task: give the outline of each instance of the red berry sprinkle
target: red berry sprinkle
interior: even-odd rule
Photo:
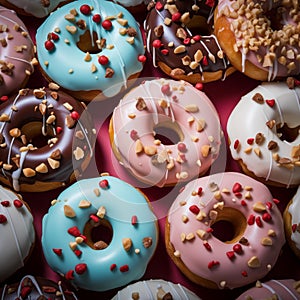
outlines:
[[[271,213],[270,215],[267,211],[266,213],[263,214],[262,219],[266,222],[270,222],[272,219]]]
[[[179,143],[178,143],[177,147],[180,152],[186,152],[187,149],[185,143],[181,143],[183,142]]]
[[[255,222],[255,216],[254,215],[250,215],[247,221],[248,225],[253,225]]]
[[[91,13],[91,9],[89,5],[85,4],[80,7],[80,12],[85,15],[89,15]]]
[[[199,187],[197,192],[198,196],[201,196],[202,195],[202,191],[203,191],[202,187]]]
[[[132,225],[136,225],[138,220],[137,221],[137,216],[135,215],[134,214],[131,218],[131,223]]]
[[[56,133],[59,134],[62,132],[62,127],[58,126],[56,128]]]
[[[280,201],[277,199],[273,198],[273,202],[276,204],[279,204]]]
[[[207,56],[204,56],[202,60],[203,65],[206,66],[208,65],[208,61]]]
[[[193,38],[194,41],[199,42],[201,39],[201,35],[195,35]]]
[[[17,199],[13,201],[14,206],[17,208],[21,208],[23,205],[22,201],[21,201]]]
[[[74,227],[71,227],[68,229],[68,233],[76,237],[77,237],[81,235],[80,231],[77,226],[73,226]]]
[[[0,100],[2,102],[4,102],[8,100],[8,96],[5,95],[1,97]]]
[[[169,84],[164,84],[163,86],[162,84],[161,91],[162,93],[166,95],[170,95],[171,93],[171,89]]]
[[[55,46],[53,42],[49,40],[47,40],[44,45],[46,49],[46,50],[50,51],[54,49]]]
[[[236,253],[241,254],[243,252],[242,247],[240,244],[235,244],[233,247],[233,251]]]
[[[219,261],[215,261],[213,260],[208,263],[208,268],[211,269],[214,267],[219,265],[221,263]]]
[[[242,187],[240,183],[236,182],[236,184],[235,182],[232,189],[233,193],[238,193],[242,191]]]
[[[292,228],[292,232],[295,232],[297,229],[297,224],[293,224],[291,228]]]
[[[161,41],[157,39],[153,41],[152,46],[155,48],[160,48],[162,45]]]
[[[90,219],[96,223],[100,222],[99,221],[99,218],[95,215],[91,214],[90,217]]]
[[[174,13],[172,16],[172,20],[173,22],[177,22],[180,21],[181,17],[181,14],[178,12]]]
[[[239,146],[240,143],[239,140],[235,140],[234,145],[235,146],[233,146],[235,150],[237,150]]]
[[[65,274],[65,278],[68,280],[73,280],[74,278],[74,270],[70,270]]]
[[[129,266],[128,265],[124,265],[120,267],[120,271],[122,272],[125,272],[129,271]]]
[[[79,121],[80,115],[77,111],[72,111],[70,115],[72,118],[72,119],[77,121],[78,119]]]
[[[116,267],[118,265],[114,264],[111,264],[110,269],[112,272]]]
[[[92,20],[96,23],[100,23],[101,22],[101,18],[100,14],[95,14],[92,18]]]
[[[241,200],[241,205],[243,206],[247,206],[247,204],[245,200]]]
[[[163,6],[164,5],[160,2],[157,2],[155,6],[156,9],[160,11],[161,9],[162,11]]]
[[[99,184],[99,186],[103,189],[108,189],[109,188],[109,184],[108,180],[104,179],[105,180],[101,180]]]
[[[274,205],[270,202],[266,202],[266,205],[269,210],[271,210],[273,206]]]
[[[196,82],[195,88],[198,90],[202,91],[203,89],[203,83],[199,82],[197,84]]]
[[[54,248],[52,249],[55,254],[59,256],[62,256],[62,249],[58,248]]]
[[[213,250],[212,249],[210,244],[206,241],[204,241],[203,244],[205,248],[209,251]]]
[[[80,257],[82,253],[82,251],[78,249],[75,249],[74,252],[77,257]]]
[[[248,144],[251,145],[254,143],[254,138],[248,138],[247,141]]]
[[[106,30],[110,30],[112,27],[112,22],[109,20],[104,20],[102,23],[102,27]]]
[[[51,35],[51,39],[54,41],[58,41],[59,39],[59,37],[56,33],[52,32]]]
[[[168,55],[169,54],[169,50],[167,49],[162,49],[161,52],[163,55]]]
[[[5,207],[9,207],[10,206],[10,202],[7,200],[3,200],[5,201],[1,201],[1,205]]]
[[[138,61],[142,63],[145,63],[147,59],[145,55],[139,55],[138,57]]]
[[[32,287],[30,286],[24,286],[21,288],[20,297],[21,295],[21,299],[26,299],[29,294],[31,293],[32,289]]]
[[[103,55],[99,56],[98,60],[99,64],[103,65],[107,65],[109,62],[109,60],[107,56]]]
[[[197,215],[200,211],[200,208],[196,205],[191,205],[189,208],[189,210],[193,213]]]
[[[245,271],[242,271],[241,273],[243,277],[247,277],[248,275],[249,274]]]
[[[275,100],[273,99],[269,99],[271,100],[265,100],[267,104],[271,107],[273,107],[275,104]]]
[[[87,265],[84,263],[79,263],[81,264],[77,264],[75,267],[75,272],[80,275],[84,273],[87,269]]]
[[[184,46],[185,45],[189,45],[191,40],[190,38],[185,38],[183,41]]]
[[[255,221],[258,227],[262,227],[262,222],[260,216],[257,216],[255,219]]]
[[[138,135],[136,130],[132,129],[134,130],[131,130],[130,134],[130,138],[133,140],[137,140],[138,139]]]
[[[6,223],[7,221],[7,219],[5,215],[1,214],[0,215],[0,224]]]
[[[230,251],[226,252],[227,257],[232,260],[233,259],[235,258],[235,254],[234,251]]]

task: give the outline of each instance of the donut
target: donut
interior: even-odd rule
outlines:
[[[114,0],[112,1],[123,6],[130,12],[135,16],[139,16],[139,14],[145,13],[146,9],[146,0]]]
[[[96,132],[91,118],[88,112],[82,104],[70,96],[60,91],[58,85],[51,83],[48,88],[23,89],[3,103],[0,108],[0,182],[20,192],[39,192],[51,190],[68,185],[74,181],[87,167],[93,155],[93,149],[96,138]]]
[[[109,133],[113,151],[122,165],[129,170],[139,180],[151,185],[164,186],[173,185],[179,182],[187,181],[196,176],[204,174],[216,159],[219,153],[222,135],[222,130],[217,112],[209,98],[190,84],[184,81],[177,81],[169,79],[155,79],[145,81],[127,93],[114,110],[110,123]],[[166,137],[171,137],[168,141]]]
[[[229,116],[227,124],[227,131],[230,142],[230,150],[233,158],[239,162],[245,173],[267,184],[288,187],[296,186],[300,184],[300,137],[298,133],[299,128],[300,108],[300,91],[299,87],[289,88],[287,84],[283,82],[265,82],[260,85],[241,98]]]
[[[37,55],[43,75],[48,79],[58,84],[76,98],[85,101],[91,101],[95,99],[102,99],[116,95],[132,79],[137,77],[142,69],[145,58],[143,41],[140,29],[133,16],[123,7],[110,1],[82,0],[67,4],[51,14],[38,29],[36,34],[37,46]]]
[[[78,288],[94,291],[105,291],[125,285],[143,276],[148,264],[156,249],[158,238],[157,220],[150,207],[146,197],[132,186],[115,177],[106,175],[96,178],[82,179],[63,191],[53,203],[48,212],[43,218],[42,227],[42,246],[45,257],[50,267],[63,276]]]
[[[142,300],[157,299],[167,299],[171,300],[180,299],[199,300],[201,299],[191,291],[186,288],[179,283],[176,284],[171,282],[160,279],[152,279],[148,280],[140,281],[129,285],[124,288],[117,293],[111,300],[134,299]]]
[[[19,14],[37,17],[38,18],[42,18],[47,16],[48,15],[55,9],[59,6],[66,3],[72,1],[70,0],[66,0],[62,1],[58,0],[0,0],[0,5],[2,5],[6,7],[14,10]]]
[[[1,250],[0,262],[1,266],[0,271],[0,282],[2,282],[14,274],[24,266],[31,254],[35,244],[35,231],[33,223],[33,217],[28,206],[19,195],[8,189],[0,185],[0,252]]]
[[[14,11],[8,9],[0,6],[0,99],[7,96],[25,86],[29,77],[34,72],[33,62],[34,64],[34,46],[27,29],[24,24],[19,18]]]
[[[2,300],[13,300],[17,299],[30,300],[37,299],[58,300],[56,299],[72,300],[72,299],[76,300],[78,299],[74,293],[66,288],[61,282],[55,282],[51,280],[44,277],[30,275],[26,275],[19,280],[21,281],[10,284],[5,284],[3,288],[1,288],[0,293]]]
[[[299,259],[300,257],[300,235],[299,231],[300,225],[299,209],[300,199],[300,188],[299,186],[293,198],[289,202],[284,211],[283,218],[284,216],[284,221],[286,236],[287,241],[290,247]]]
[[[300,25],[299,0],[279,1],[275,0],[269,1],[254,1],[250,0],[236,1],[232,1],[220,0],[215,13],[214,23],[216,36],[221,46],[232,65],[237,69],[253,79],[264,81],[272,81],[299,74],[300,70],[300,45],[298,36],[300,31]]]
[[[299,288],[300,284],[299,282],[292,279],[285,279],[277,280],[273,279],[263,283],[257,282],[255,287],[251,288],[239,296],[236,300],[251,300],[270,299],[274,299],[295,300],[300,299],[300,292]]]
[[[145,23],[147,51],[151,54],[154,67],[158,67],[165,73],[175,79],[180,80],[185,80],[193,84],[200,82],[209,82],[225,78],[234,71],[223,51],[220,46],[216,37],[212,31],[211,20],[213,16],[215,1],[190,0],[186,1],[175,0],[171,1],[165,0],[151,1],[148,7],[149,11]]]
[[[167,252],[179,269],[192,281],[207,288],[220,289],[227,288],[231,289],[244,286],[263,277],[271,270],[278,258],[285,239],[282,216],[268,188],[263,184],[244,174],[232,172],[214,174],[191,181],[185,186],[171,205],[166,221],[165,239]]]

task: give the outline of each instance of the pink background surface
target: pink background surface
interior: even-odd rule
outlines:
[[[173,188],[164,188],[148,187],[135,180],[116,161],[111,151],[108,135],[108,124],[111,113],[121,97],[120,95],[111,99],[89,105],[95,121],[98,134],[94,158],[88,169],[83,176],[84,178],[96,176],[100,173],[107,172],[124,180],[141,189],[149,198],[152,203],[155,213],[159,219],[160,239],[156,252],[141,280],[161,278],[182,284],[193,291],[203,299],[233,299],[243,292],[247,287],[231,290],[211,290],[198,286],[187,279],[179,270],[167,255],[164,244],[164,232],[165,218],[169,207],[182,185],[178,185]],[[236,72],[225,80],[212,83],[204,84],[204,91],[214,104],[218,112],[225,135],[223,142],[222,153],[210,172],[213,173],[225,171],[240,171],[239,167],[231,158],[228,148],[226,129],[227,120],[230,113],[242,95],[246,94],[259,84],[257,81],[247,78],[243,74]],[[44,276],[54,280],[62,279],[51,270],[44,259],[40,243],[42,218],[47,213],[51,200],[55,199],[61,191],[60,189],[45,193],[23,193],[23,198],[30,206],[34,216],[37,239],[34,251],[23,269],[6,281],[14,282],[26,274]],[[300,279],[300,261],[296,258],[287,245],[283,247],[282,253],[275,266],[264,280],[275,278],[291,278]],[[296,190],[270,187],[273,196],[281,201],[279,207],[282,212]],[[116,294],[117,289],[101,293],[80,290],[76,292],[80,299],[109,299]],[[152,59],[148,56],[144,69],[140,77],[167,77],[152,66]],[[27,87],[38,88],[47,84],[37,69],[30,79]],[[30,30],[32,38],[35,39],[35,30],[43,20],[27,17],[21,17]],[[140,21],[145,17],[140,15]]]

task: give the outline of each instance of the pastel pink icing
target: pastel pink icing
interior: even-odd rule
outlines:
[[[243,174],[232,172],[211,175],[189,182],[175,200],[168,213],[168,221],[170,225],[170,240],[175,250],[174,255],[181,258],[182,262],[196,275],[214,282],[220,288],[235,288],[246,285],[265,276],[275,264],[285,240],[282,216],[274,202],[271,193],[265,185]],[[238,210],[244,217],[246,224],[246,229],[237,236],[237,241],[222,241],[211,233],[211,227],[214,222],[213,212],[220,213],[227,208]],[[258,204],[263,208],[259,212]]]
[[[161,186],[173,184],[179,181],[187,181],[201,173],[205,172],[218,157],[221,140],[223,134],[217,112],[211,101],[205,94],[186,82],[164,79],[147,80],[126,94],[114,110],[112,120],[114,131],[114,143],[121,156],[121,163],[133,173],[139,180],[154,185]],[[156,139],[154,132],[157,126],[167,127],[174,126],[181,137],[179,142],[169,145],[165,145]],[[136,145],[140,141],[144,148],[140,153],[136,153]],[[146,147],[154,147],[155,151],[153,155],[146,154]],[[145,107],[141,110],[136,107],[139,98]],[[204,154],[205,148],[209,153]]]

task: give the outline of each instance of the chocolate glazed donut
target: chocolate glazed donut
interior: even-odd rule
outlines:
[[[64,93],[48,89],[38,89],[32,90],[24,89],[19,91],[18,95],[7,100],[0,108],[0,181],[18,191],[24,191],[37,192],[51,190],[72,183],[75,179],[87,166],[92,156],[94,143],[96,135],[90,116],[81,103]]]
[[[194,84],[201,82],[208,82],[223,79],[234,71],[222,50],[215,36],[212,32],[211,18],[212,18],[215,5],[215,1],[193,0],[187,1],[175,0],[171,2],[166,0],[161,0],[157,1],[151,1],[148,6],[149,12],[145,24],[147,49],[153,57],[153,63],[155,67],[159,66],[166,74],[176,79],[182,79]]]

